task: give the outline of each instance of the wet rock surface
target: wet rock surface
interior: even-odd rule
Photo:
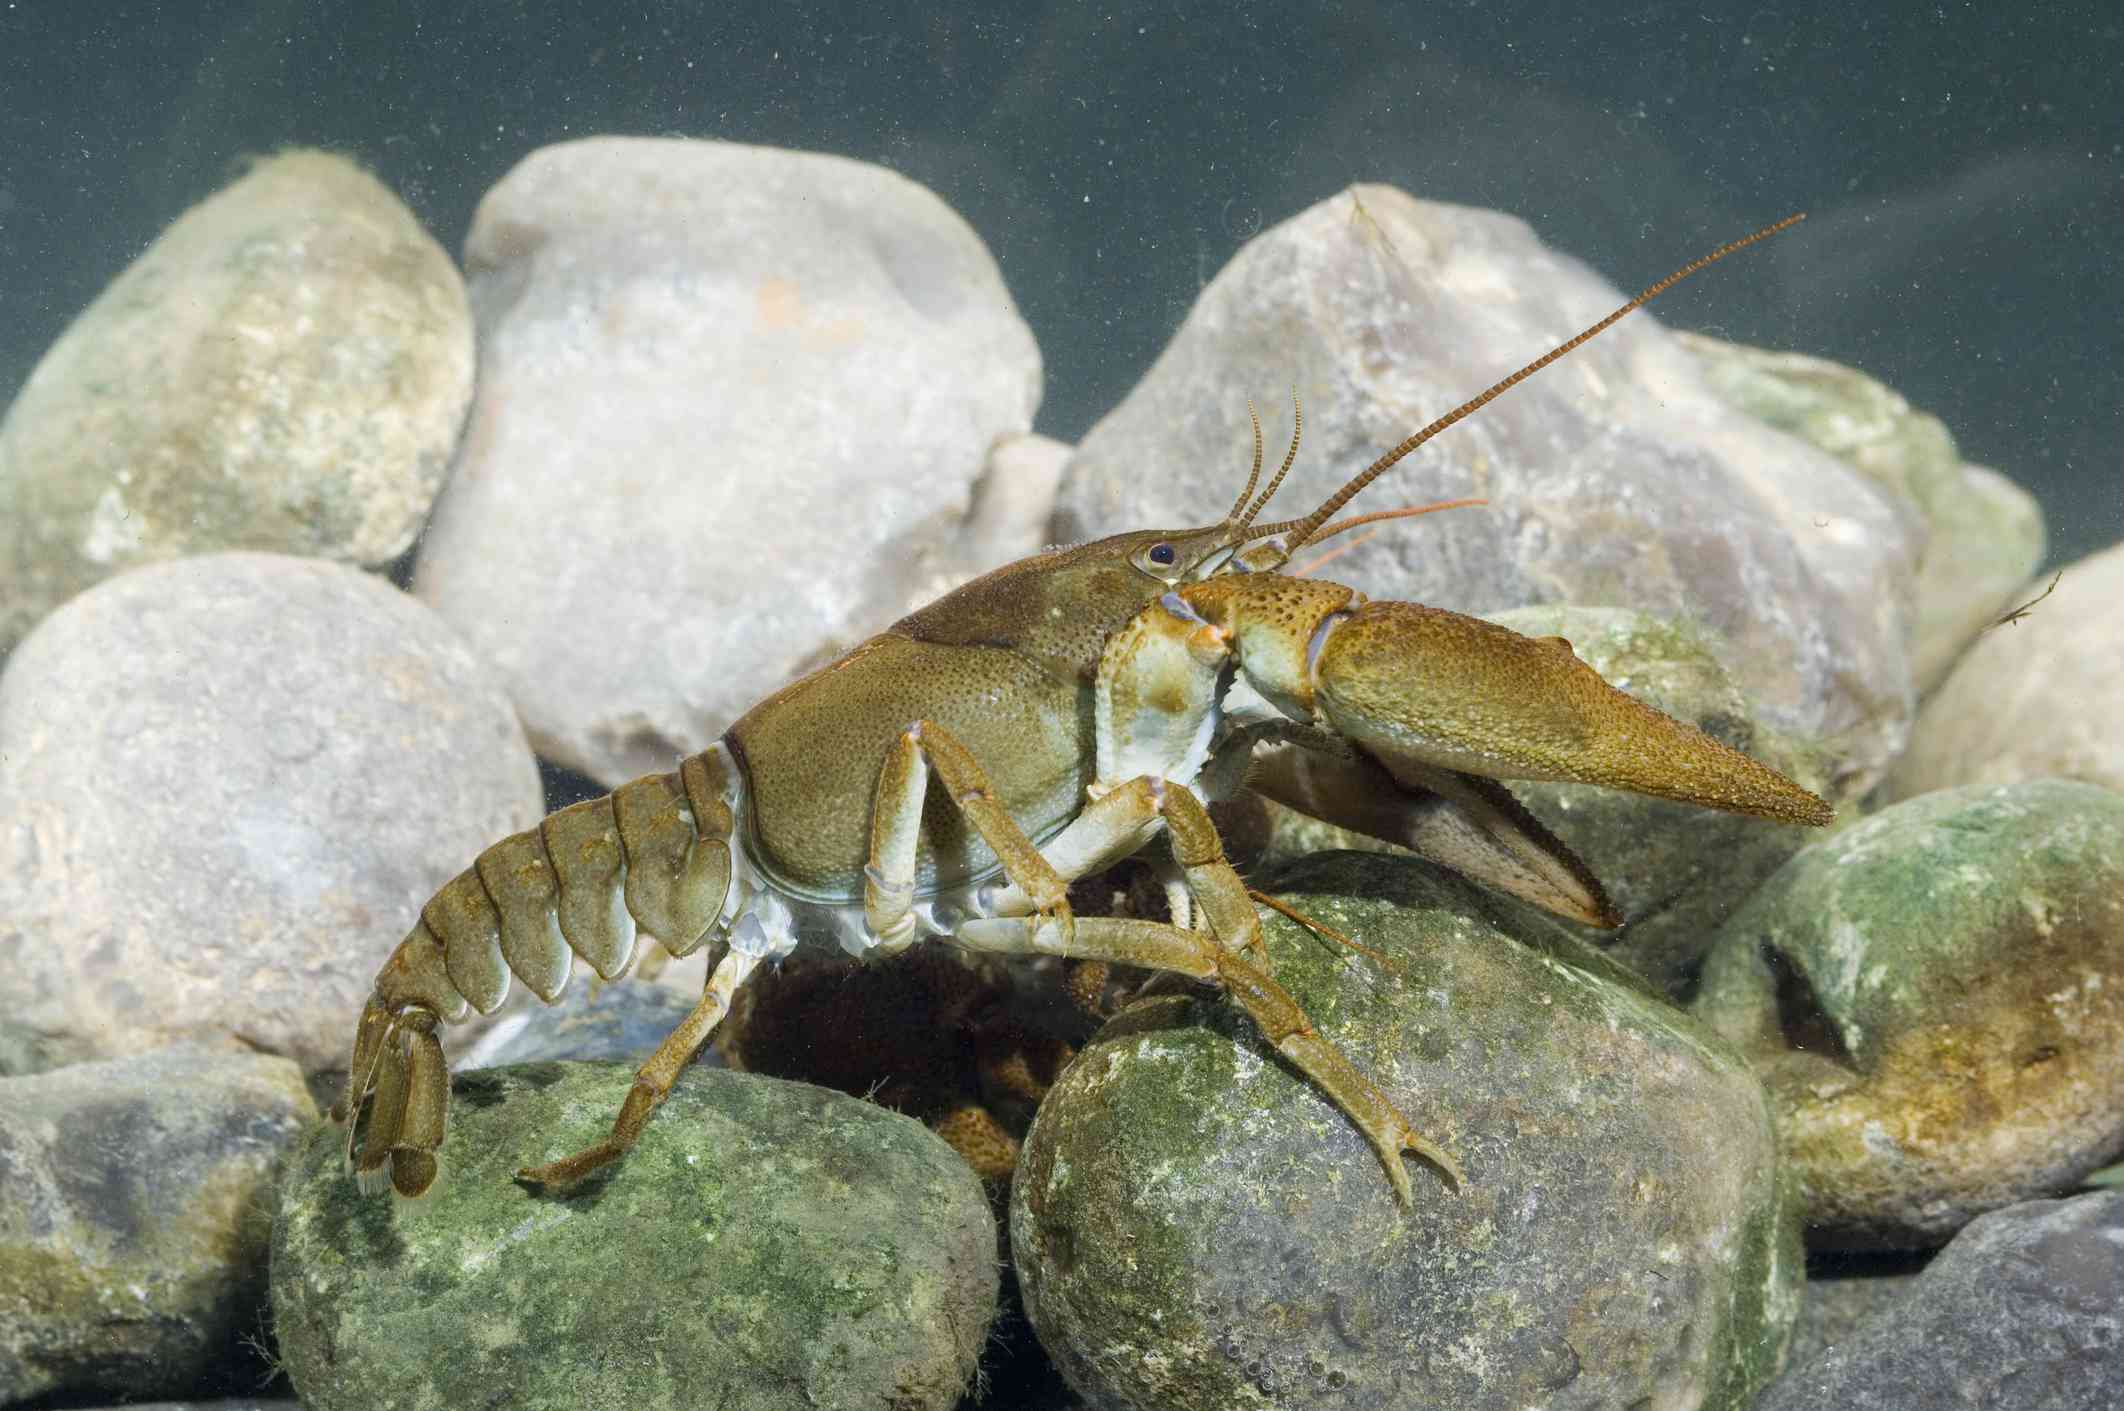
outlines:
[[[470,649],[419,604],[378,578],[338,565],[277,555],[225,553],[136,569],[73,600],[15,652],[0,679],[0,1009],[28,1034],[17,1051],[38,1065],[142,1051],[180,1040],[244,1046],[292,1057],[308,1071],[344,1061],[352,1023],[380,965],[434,889],[486,845],[535,820],[542,810],[536,770],[512,711]]]
[[[1967,784],[2000,784],[2048,776],[2074,778],[2124,791],[2124,732],[2116,724],[2116,702],[2124,697],[2124,624],[2112,606],[2124,599],[2124,544],[2090,556],[2023,585],[2015,602],[2033,602],[2023,619],[1992,628],[1976,642],[1920,713],[1907,751],[1887,780],[1887,795],[1895,800]],[[2054,592],[2034,602],[2054,582]]]
[[[380,566],[409,546],[442,483],[471,392],[474,360],[470,309],[455,265],[393,193],[343,156],[298,149],[256,161],[240,179],[184,214],[91,304],[45,356],[0,424],[0,657],[65,598],[127,567],[190,553],[246,547]]]
[[[2064,1188],[2124,1150],[2124,796],[2093,785],[2045,779],[2016,785],[1940,791],[1894,806],[1800,852],[1735,914],[1716,940],[1695,1009],[1699,1017],[1748,1051],[1776,1101],[1787,1150],[1806,1196],[1810,1242],[1836,1248],[1931,1247],[1985,1210]]]
[[[1952,435],[1938,418],[1913,408],[1902,396],[1859,371],[1804,354],[1764,350],[1679,332],[1676,339],[1700,362],[1706,381],[1732,405],[1839,458],[1879,486],[1923,523],[1927,534],[1918,572],[1912,674],[1921,694],[1936,686],[1975,636],[2013,601],[2016,593],[2043,560],[2047,537],[2041,511],[2031,495],[1995,471],[1961,461]]]
[[[307,1411],[506,1405],[519,1411],[684,1408],[950,1408],[971,1380],[998,1292],[993,1220],[978,1182],[953,1153],[915,1122],[821,1088],[708,1069],[689,1070],[627,1158],[568,1199],[534,1193],[511,1178],[518,1166],[563,1155],[603,1137],[633,1077],[625,1065],[541,1064],[466,1074],[455,1080],[443,1181],[420,1203],[360,1195],[342,1165],[339,1134],[321,1130],[301,1148],[282,1187],[274,1237],[271,1291],[280,1349]]]
[[[1466,1168],[1464,1190],[1415,1160],[1416,1206],[1401,1210],[1369,1146],[1316,1089],[1264,1051],[1252,1025],[1221,999],[1180,996],[1139,1003],[1107,1026],[1056,1084],[1036,1119],[1013,1190],[1012,1241],[1028,1312],[1047,1350],[1093,1405],[1161,1407],[1623,1406],[1656,1393],[1674,1406],[1740,1408],[1773,1371],[1797,1313],[1800,1266],[1794,1208],[1780,1179],[1766,1098],[1738,1055],[1560,931],[1515,933],[1486,896],[1425,864],[1333,853],[1280,873],[1270,884],[1279,899],[1386,955],[1390,970],[1273,917],[1268,926],[1276,972],[1321,1030]]]
[[[1052,1126],[1093,1132],[1075,1179],[1121,1173],[1073,1214],[1074,1245],[1033,1224],[1056,1353],[1101,1399],[1064,1389],[1020,1327],[1018,1360],[960,1406],[1058,1411],[1117,1405],[1743,1405],[1774,1363],[1797,1295],[1754,1088],[1624,974],[1513,904],[1442,880],[1388,896],[1481,922],[1419,937],[1400,980],[1274,923],[1325,1029],[1395,1035],[1357,1064],[1405,1078],[1404,1106],[1470,1166],[1462,1194],[1421,1169],[1415,1224],[1397,1214],[1371,1150],[1217,998],[1170,996],[1118,1021]],[[1038,548],[1065,447],[1028,433],[1038,359],[973,234],[921,189],[861,163],[707,144],[607,142],[538,153],[497,192],[471,245],[491,387],[460,460],[462,554],[431,552],[429,587],[456,571],[466,622],[571,715],[543,739],[614,778],[667,767],[717,722],[693,701],[728,684],[733,709],[993,560]],[[237,590],[155,579],[63,655],[0,679],[0,1072],[27,1072],[181,1033],[296,1052],[321,1096],[374,968],[439,881],[537,813],[522,739],[488,670],[406,601],[312,595],[303,572],[276,570]],[[601,1136],[623,1091],[468,1072],[476,1062],[643,1055],[699,993],[698,955],[654,985],[587,986],[444,1038],[461,1078],[445,1187],[426,1204],[359,1203],[323,1151],[282,1235],[307,1241],[290,1306],[310,1406],[687,1404],[731,1386],[767,1405],[950,1405],[981,1341],[988,1231],[941,1217],[980,1195],[935,1146],[851,1119],[846,1149],[819,1142],[839,1109],[739,1102],[694,1069],[629,1165],[575,1204],[536,1200],[508,1172]],[[1848,368],[1665,336],[1642,314],[1413,457],[1357,509],[1477,492],[1493,506],[1381,532],[1325,571],[1372,592],[1474,610],[1588,600],[1645,610],[1520,609],[1511,626],[1567,637],[1609,677],[1853,808],[1899,740],[1910,690],[1968,644],[2041,543],[2023,494],[1958,457],[1940,424]],[[235,330],[287,356],[265,375],[176,388],[122,426],[90,374],[85,315],[0,433],[0,587],[20,507],[69,554],[172,553],[278,523],[303,553],[360,558],[428,498],[464,402],[465,302],[401,208],[340,162],[287,204],[255,203],[257,242],[202,246],[191,289],[235,291],[178,312],[164,351]],[[1245,468],[1247,393],[1267,404],[1298,370],[1310,428],[1287,505],[1312,499],[1477,385],[1621,300],[1512,221],[1360,187],[1269,233],[1219,278],[1169,356],[1088,443],[1057,535],[1214,518]],[[1916,1209],[1933,1244],[1985,1202],[1930,1197],[1900,1135],[1930,1111],[1990,1135],[2014,1175],[2080,1169],[2089,1131],[1996,1082],[1974,1012],[1938,1003],[1935,979],[2068,1030],[2073,1045],[2020,1047],[2025,1085],[2100,1048],[2084,953],[2045,949],[2061,926],[2098,914],[2113,864],[2086,865],[2078,893],[2045,882],[2055,847],[1980,825],[1970,850],[1911,853],[1906,878],[1992,920],[2023,904],[2032,925],[1944,960],[1885,922],[1860,975],[1936,1028],[1928,1090],[1886,1091],[1776,964],[1745,982],[1743,1037],[1783,1098],[1856,1092],[1868,1160],[1850,1186]],[[2029,618],[1984,634],[1895,787],[2062,770],[2115,783],[2109,616],[2092,609],[2115,553],[2080,564]],[[835,989],[788,970],[774,1044],[959,1133],[977,1106],[1012,1139],[1050,1076],[964,997],[860,970]],[[1717,921],[1805,833],[1602,791],[1515,785],[1587,857],[1634,920],[1609,954],[1682,991]],[[87,1350],[55,1405],[248,1389],[263,1364],[139,1357],[96,1303],[37,1305],[39,1347]],[[319,366],[315,320],[364,314],[285,298],[308,272],[291,244],[323,189],[349,240],[398,250],[330,295],[414,318],[409,343],[364,335]],[[105,449],[55,435],[74,407],[115,445],[204,447],[165,491],[96,470],[92,510],[21,500],[24,437],[97,468]],[[170,1301],[169,1335],[259,1331],[263,1249],[255,1237]],[[287,503],[191,512],[200,540],[169,533],[145,507],[254,456],[285,458]],[[109,328],[170,314],[173,232],[98,304]],[[156,1188],[158,1150],[95,1118],[110,1190]],[[2047,1394],[2068,1371],[1977,1350],[1972,1385]],[[2087,1297],[2085,1329],[2024,1342],[2098,1361],[2116,1300]],[[211,1107],[225,1088],[206,1068],[158,1073],[155,1103]],[[385,413],[361,413],[375,356],[414,379]],[[1821,1338],[1853,1344],[1865,1323],[1818,1284]],[[1371,945],[1370,901],[1298,895]],[[711,152],[773,180],[712,180],[666,157]],[[481,1105],[532,1104],[522,1129],[483,1128]],[[441,1215],[476,1156],[487,1199]],[[851,1022],[859,997],[907,1035]],[[183,416],[228,408],[218,441]],[[885,1272],[879,1241],[921,1249]]]
[[[987,251],[969,226],[926,189],[884,168],[837,157],[705,141],[597,137],[531,153],[484,197],[464,253],[482,342],[479,392],[455,473],[424,542],[415,590],[503,670],[538,751],[609,785],[669,767],[794,675],[822,664],[902,615],[941,573],[964,571],[960,530],[995,442],[1027,432],[1040,394],[1040,356]]]
[[[0,1405],[52,1394],[130,1396],[186,1393],[235,1364],[250,1368],[238,1341],[264,1337],[265,1258],[271,1221],[271,1180],[278,1160],[317,1115],[296,1066],[284,1059],[177,1048],[27,1077],[0,1078],[0,1363]]]
[[[1893,1303],[1820,1355],[1788,1372],[1757,1404],[1762,1411],[2110,1411],[2124,1380],[2124,1193],[2109,1192],[2060,1201],[2029,1201],[1979,1217],[1962,1230]]]
[[[1818,1273],[1810,1268],[1801,1314],[1786,1356],[1786,1375],[1853,1336],[1857,1331],[1895,1305],[1912,1284],[1926,1255],[1887,1255],[1891,1267],[1856,1273]]]

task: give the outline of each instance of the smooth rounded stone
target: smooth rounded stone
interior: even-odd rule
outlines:
[[[1587,785],[1512,780],[1510,789],[1590,867],[1628,921],[1620,933],[1573,925],[1576,932],[1677,1000],[1692,992],[1712,935],[1738,902],[1813,835],[1808,829]],[[1562,636],[1571,642],[1574,653],[1618,687],[1822,793],[1832,792],[1827,747],[1808,748],[1763,724],[1698,631],[1628,610],[1563,606],[1521,609],[1488,615],[1489,620],[1531,637]],[[1279,861],[1332,847],[1401,851],[1270,803],[1273,831],[1264,860]],[[1507,908],[1526,905],[1504,897]]]
[[[286,1059],[177,1048],[0,1080],[0,1405],[59,1392],[133,1398],[190,1394],[232,1362],[243,1362],[238,1339],[257,1335],[268,1254],[270,1181],[276,1161],[318,1115],[298,1070]]]
[[[1920,1248],[1939,1244],[1979,1212],[2066,1187],[2124,1150],[2124,795],[2076,781],[2038,780],[2016,785],[1945,790],[1893,806],[1798,853],[1723,926],[1706,966],[1696,1014],[1749,1053],[1778,1107],[1780,1129],[1805,1195],[1810,1241],[1825,1248]]]
[[[927,189],[882,168],[837,157],[698,140],[598,138],[545,147],[521,161],[480,203],[465,257],[482,342],[479,388],[466,443],[423,545],[415,589],[504,671],[538,752],[609,785],[672,765],[780,685],[876,633],[968,555],[960,532],[995,441],[1027,432],[1040,395],[1040,355],[989,254],[971,228]]]
[[[1937,417],[1914,410],[1902,396],[1856,370],[1803,354],[1759,349],[1683,332],[1675,336],[1699,360],[1706,383],[1735,406],[1840,458],[1912,509],[1928,530],[1918,572],[1912,674],[1920,694],[1935,688],[1970,641],[2014,601],[2014,596],[2045,557],[2046,535],[2042,512],[2034,497],[1994,470],[1962,462],[1951,434]]]
[[[2053,592],[2018,621],[1993,627],[1977,640],[1920,712],[1907,751],[1888,776],[1885,792],[1893,800],[1966,784],[2000,784],[2049,775],[2075,778],[2124,791],[2124,730],[2117,725],[2117,703],[2124,698],[2124,621],[2114,609],[2124,598],[2124,543],[2065,566]],[[2016,603],[2037,598],[2053,580],[2048,574],[2021,587]]]
[[[1059,484],[1073,450],[1068,444],[1043,435],[1030,433],[1001,437],[989,449],[983,474],[975,488],[972,506],[960,532],[955,553],[940,561],[939,571],[907,600],[907,611],[914,611],[983,572],[1044,551],[1050,544],[1048,529]]]
[[[475,655],[425,608],[378,577],[320,560],[231,552],[134,569],[68,602],[17,649],[0,678],[0,1010],[32,1035],[42,1063],[134,1053],[180,1039],[286,1054],[310,1071],[345,1061],[354,1020],[380,966],[434,889],[491,843],[534,822],[544,811],[536,767],[508,702]]]
[[[0,425],[0,657],[63,600],[129,565],[229,548],[267,549],[381,566],[404,551],[418,531],[444,478],[472,390],[474,362],[471,314],[456,266],[392,192],[343,156],[293,149],[255,162],[239,180],[182,215],[76,319],[40,362]]]
[[[1700,364],[1641,312],[1501,397],[1405,460],[1349,508],[1359,511],[1476,495],[1489,506],[1382,529],[1323,574],[1371,594],[1475,614],[1538,603],[1573,602],[1627,607],[1708,627],[1741,688],[1774,726],[1800,737],[1838,740],[1847,756],[1839,772],[1865,788],[1899,748],[1912,706],[1907,645],[1921,532],[1910,513],[1838,460],[1731,408],[1703,380]],[[1267,515],[1301,515],[1407,435],[1622,304],[1626,296],[1571,258],[1543,247],[1522,222],[1500,214],[1418,201],[1388,186],[1356,185],[1251,240],[1206,288],[1151,372],[1080,444],[1058,499],[1057,538],[1086,537],[1149,525],[1214,523],[1243,483],[1252,448],[1246,397],[1266,405],[1298,378],[1306,434],[1295,468]],[[1271,443],[1284,439],[1287,414],[1266,417]],[[1746,278],[1721,268],[1699,279]]]
[[[1983,1215],[1965,1227],[1889,1306],[1828,1351],[1787,1373],[1762,1397],[1758,1411],[2115,1411],[2124,1385],[2124,1193],[2109,1192],[2062,1200],[2030,1201]]]
[[[1415,1206],[1401,1209],[1371,1147],[1317,1089],[1272,1054],[1237,1007],[1218,997],[1174,996],[1139,1002],[1107,1025],[1051,1090],[1036,1119],[1014,1182],[1010,1226],[1028,1316],[1065,1375],[1091,1405],[1160,1408],[1610,1407],[1741,1408],[1774,1369],[1797,1312],[1802,1270],[1794,1208],[1761,1088],[1738,1055],[1560,929],[1516,924],[1489,896],[1429,864],[1342,852],[1309,859],[1267,883],[1280,900],[1388,957],[1391,970],[1272,915],[1266,921],[1273,968],[1325,1036],[1466,1170],[1463,1190],[1414,1156]]]
[[[537,1194],[511,1179],[520,1166],[577,1151],[604,1136],[633,1079],[624,1064],[539,1064],[458,1075],[440,1184],[420,1202],[361,1196],[343,1165],[339,1133],[320,1131],[290,1160],[273,1235],[272,1302],[279,1348],[307,1411],[493,1406],[532,1411],[624,1406],[636,1411],[707,1406],[744,1411],[950,1408],[972,1378],[998,1296],[994,1222],[979,1183],[954,1152],[916,1123],[859,1100],[806,1085],[709,1069],[688,1071],[625,1159],[570,1198]]]

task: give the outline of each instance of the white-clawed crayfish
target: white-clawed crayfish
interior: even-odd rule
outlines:
[[[418,1197],[436,1180],[450,1087],[436,1028],[500,1005],[514,975],[551,1003],[579,956],[607,980],[627,972],[644,933],[675,955],[716,948],[702,999],[643,1065],[606,1140],[519,1177],[563,1189],[624,1154],[754,969],[814,937],[872,958],[938,935],[983,952],[1106,960],[1218,984],[1370,1141],[1403,1203],[1413,1198],[1403,1153],[1415,1151],[1459,1184],[1459,1167],[1324,1039],[1266,969],[1255,902],[1227,859],[1203,802],[1245,785],[1311,815],[1392,841],[1565,916],[1611,927],[1621,922],[1591,872],[1496,780],[1576,780],[1796,823],[1825,824],[1829,806],[1787,778],[1608,685],[1560,638],[1532,639],[1483,621],[1283,572],[1295,551],[1346,528],[1330,518],[1370,482],[1425,441],[1703,266],[1800,220],[1797,215],[1703,257],[1387,452],[1301,520],[1256,523],[1298,450],[1262,490],[1258,419],[1253,472],[1224,520],[1208,528],[1138,531],[1023,559],[970,582],[761,703],[673,773],[643,777],[494,845],[435,895],[381,970],[357,1025],[343,1122],[375,1094],[364,1139],[347,1143],[359,1177]],[[1067,883],[1134,854],[1161,831],[1169,837],[1177,903],[1170,921],[1072,915]]]

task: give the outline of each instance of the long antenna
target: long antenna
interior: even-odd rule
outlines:
[[[1702,256],[1653,285],[1604,318],[1402,441],[1339,489],[1305,519],[1296,522],[1285,553],[1293,552],[1314,536],[1336,511],[1383,473],[1434,436],[1473,413],[1505,391],[1569,353],[1687,277],[1713,263],[1805,220],[1805,212],[1797,213]],[[1258,532],[1272,532],[1284,526],[1267,526]]]

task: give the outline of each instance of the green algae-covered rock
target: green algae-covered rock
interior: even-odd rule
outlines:
[[[1412,1157],[1416,1206],[1401,1209],[1370,1148],[1335,1108],[1267,1049],[1250,1023],[1222,998],[1192,994],[1143,1001],[1109,1023],[1048,1094],[1030,1134],[1013,1189],[1012,1246],[1029,1317],[1064,1374],[1092,1405],[1179,1411],[1243,1408],[1608,1407],[1741,1408],[1774,1371],[1797,1311],[1801,1270],[1794,1205],[1779,1171],[1766,1097],[1740,1057],[1622,970],[1562,933],[1517,923],[1488,895],[1427,864],[1342,852],[1305,861],[1270,883],[1278,898],[1381,954],[1382,963],[1271,916],[1267,935],[1275,970],[1318,1027],[1466,1169],[1464,1190]]]
[[[1805,1195],[1810,1241],[1831,1248],[1936,1246],[1982,1211],[2066,1188],[2124,1148],[2124,796],[2090,784],[2055,779],[1937,791],[1893,806],[1797,854],[1723,928],[1707,964],[1696,1013],[1750,1054],[1777,1104],[1787,1151]]]
[[[547,1063],[469,1073],[455,1080],[442,1183],[421,1202],[362,1196],[342,1167],[338,1132],[321,1127],[290,1163],[275,1231],[271,1284],[277,1337],[290,1373],[308,1411],[450,1411],[491,1406],[520,1411],[637,1411],[704,1406],[755,1411],[950,1408],[972,1378],[998,1294],[994,1226],[981,1186],[953,1151],[915,1122],[858,1100],[805,1085],[696,1067],[688,1071],[629,1156],[570,1198],[537,1194],[510,1179],[518,1166],[558,1158],[604,1134],[633,1078],[627,1065]]]

